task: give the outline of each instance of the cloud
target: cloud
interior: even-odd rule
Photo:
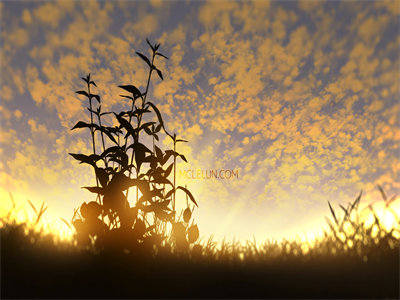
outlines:
[[[143,37],[146,37],[155,32],[158,26],[158,22],[156,16],[152,14],[148,14],[140,18],[140,20],[134,24],[132,28],[134,32]]]
[[[48,2],[40,6],[33,11],[33,16],[46,26],[50,26],[52,28],[56,28],[65,16],[67,12],[71,12],[74,8],[75,2],[71,1],[64,0],[60,0],[54,3]],[[24,11],[23,18],[24,22],[28,24],[30,23],[30,15]]]

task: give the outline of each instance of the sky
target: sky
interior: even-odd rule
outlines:
[[[399,61],[400,29],[399,23],[400,1],[77,1],[1,1],[0,102],[0,214],[10,210],[9,191],[22,209],[29,210],[28,199],[38,206],[43,200],[48,205],[47,222],[66,230],[60,218],[72,219],[73,209],[85,201],[93,200],[93,195],[80,188],[94,182],[92,170],[77,163],[68,153],[91,153],[89,132],[69,130],[79,120],[88,120],[84,101],[74,92],[84,87],[80,78],[90,72],[98,87],[96,91],[102,98],[102,107],[106,110],[126,109],[128,104],[119,98],[121,84],[133,84],[144,90],[147,75],[146,66],[134,52],[139,51],[148,54],[145,38],[162,43],[160,49],[169,59],[155,61],[165,76],[163,81],[153,78],[148,96],[161,110],[168,129],[190,142],[178,146],[178,152],[184,153],[190,163],[179,163],[180,170],[238,170],[238,179],[195,179],[179,178],[178,183],[187,185],[200,205],[194,214],[203,237],[248,239],[254,237],[260,240],[281,238],[318,230],[322,227],[329,212],[327,201],[331,201],[335,207],[352,200],[363,190],[365,203],[380,199],[375,185],[380,184],[389,195],[400,193]],[[160,146],[170,146],[169,139],[161,139]]]

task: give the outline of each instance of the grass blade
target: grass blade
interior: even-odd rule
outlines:
[[[386,203],[387,200],[387,197],[382,187],[380,187],[382,186],[378,184],[377,186],[381,194],[383,199]]]
[[[64,218],[60,218],[68,227],[68,228],[72,229],[69,223],[68,224],[68,220],[67,222]]]
[[[334,210],[331,205],[329,201],[328,202],[328,203],[331,213],[332,214],[336,224],[338,225],[338,221],[335,213]]]
[[[34,211],[37,216],[37,209],[36,208],[30,200],[27,200],[31,207]]]

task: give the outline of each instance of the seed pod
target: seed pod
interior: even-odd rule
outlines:
[[[191,212],[190,208],[186,208],[183,213],[183,216],[184,222],[188,223],[190,220],[192,214],[192,210]]]
[[[197,225],[194,225],[190,227],[187,232],[188,236],[188,239],[189,243],[193,243],[198,239],[199,235],[199,231]]]

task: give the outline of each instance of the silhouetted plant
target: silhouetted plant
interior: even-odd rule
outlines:
[[[373,217],[374,221],[367,225],[365,218],[361,218],[360,214],[363,210],[358,209],[362,195],[362,190],[353,202],[349,202],[346,207],[340,204],[339,206],[343,212],[341,219],[328,200],[329,208],[333,219],[333,223],[328,217],[326,219],[331,231],[332,246],[338,250],[342,248],[345,250],[352,248],[356,250],[359,255],[364,255],[365,249],[370,249],[367,247],[378,243],[382,247],[391,247],[399,241],[399,236],[400,220],[395,212],[389,205],[398,197],[395,195],[388,199],[382,187],[378,184],[378,188],[385,204],[385,210],[391,214],[395,222],[390,230],[383,227],[376,213],[371,204],[370,204],[364,209],[367,209]],[[326,233],[326,238],[328,238],[328,234]]]
[[[75,211],[72,222],[76,230],[77,243],[86,246],[92,244],[98,248],[112,248],[133,250],[141,248],[151,249],[165,245],[168,232],[172,233],[171,238],[177,249],[187,249],[190,244],[196,242],[199,236],[197,225],[189,224],[192,214],[188,204],[184,214],[184,222],[176,221],[175,198],[176,190],[182,190],[197,207],[197,203],[189,190],[185,187],[176,185],[176,164],[178,156],[186,162],[186,157],[176,151],[176,144],[186,140],[178,139],[167,131],[161,113],[155,104],[147,99],[153,71],[163,80],[162,72],[155,65],[156,56],[169,59],[159,51],[160,44],[152,44],[146,39],[152,54],[151,59],[139,52],[135,52],[146,64],[149,68],[146,86],[143,92],[133,84],[118,86],[129,94],[119,95],[130,102],[130,110],[118,112],[102,112],[100,95],[91,93],[91,86],[98,87],[89,75],[83,79],[86,84],[87,91],[77,91],[79,95],[84,95],[89,100],[90,123],[80,121],[71,129],[90,128],[93,152],[89,155],[70,153],[70,155],[81,163],[88,164],[94,168],[97,186],[83,187],[97,196],[97,202],[84,203]],[[163,151],[158,143],[160,134],[165,134],[173,140],[174,148]],[[114,116],[118,122],[118,127],[105,126],[102,117],[106,115]],[[129,190],[135,187],[136,195],[135,205],[131,206],[128,200]],[[96,149],[95,132],[100,132],[102,150]],[[146,137],[152,140],[152,151],[145,143]],[[97,100],[97,109],[92,102],[93,99]],[[166,224],[171,224],[169,231]],[[173,175],[173,183],[169,178]],[[172,157],[173,161],[167,165]],[[97,122],[93,116],[97,116]],[[123,141],[119,140],[122,135]]]

